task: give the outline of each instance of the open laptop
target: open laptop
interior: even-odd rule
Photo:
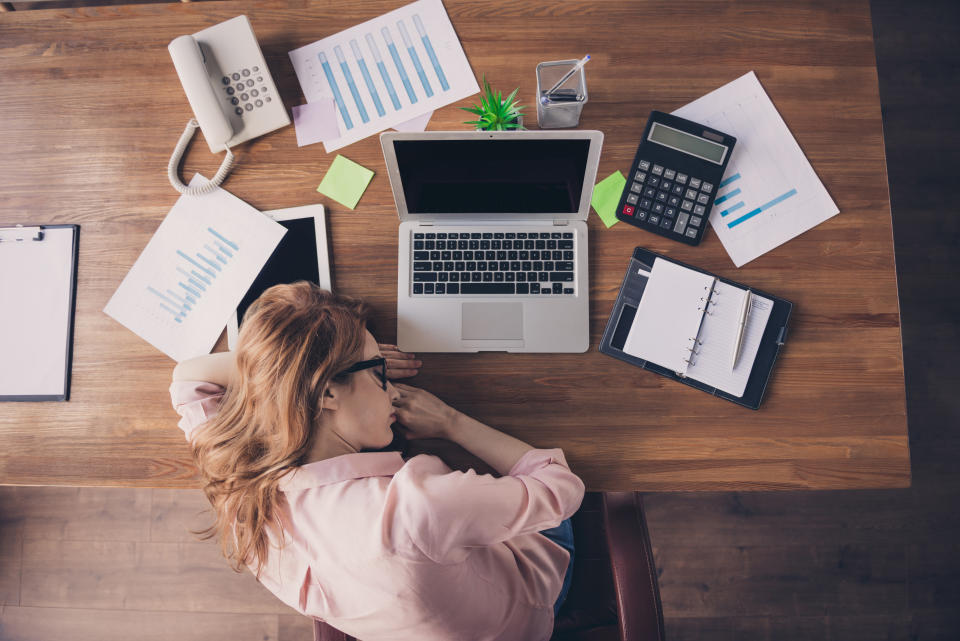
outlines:
[[[598,131],[523,131],[515,132],[387,132],[379,136],[399,217],[398,347],[409,352],[468,352],[485,351],[534,352],[585,352],[589,347],[587,220],[604,135]]]

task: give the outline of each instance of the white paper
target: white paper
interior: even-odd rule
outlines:
[[[290,52],[290,57],[307,102],[331,97],[337,105],[337,121],[341,136],[334,140],[323,140],[326,151],[331,152],[373,134],[419,117],[426,113],[479,92],[479,87],[441,0],[419,0],[413,3]]]
[[[745,75],[677,110],[673,114],[708,126],[736,137],[737,141],[723,178],[716,191],[716,200],[710,215],[710,222],[735,265],[739,267],[830,218],[839,211],[752,70]]]
[[[106,313],[173,359],[179,361],[209,353],[233,311],[287,230],[223,189],[217,188],[213,192],[200,196],[180,196],[104,309]],[[205,179],[198,175],[191,182],[192,186]]]
[[[70,300],[72,287],[71,270],[73,263],[73,228],[45,228],[43,241],[31,240],[0,242],[0,324],[0,396],[51,396],[65,394],[67,355],[69,343]]]
[[[662,259],[657,258],[654,262],[650,278],[646,285],[623,349],[626,353],[668,368],[680,374],[686,374],[690,354],[700,327],[704,306],[715,278]]]
[[[404,132],[421,132],[425,130],[428,123],[433,114],[433,111],[429,111],[402,123],[399,123],[393,126],[393,130]]]
[[[738,397],[743,396],[768,321],[773,308],[773,301],[755,294],[751,295],[751,301],[744,330],[740,354],[736,367],[731,367],[739,329],[740,311],[746,290],[718,281],[716,285],[710,308],[710,314],[705,317],[698,340],[700,344],[687,371],[687,376]]]

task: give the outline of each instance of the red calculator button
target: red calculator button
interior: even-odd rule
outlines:
[[[623,208],[622,213],[625,215],[632,216],[634,212],[634,207],[629,205],[625,205]]]

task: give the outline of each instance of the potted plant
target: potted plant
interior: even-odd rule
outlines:
[[[509,96],[503,99],[502,92],[493,92],[484,75],[483,79],[484,91],[481,95],[480,104],[469,108],[462,107],[460,108],[478,116],[477,120],[463,122],[475,126],[477,130],[492,131],[519,130],[523,129],[523,116],[521,112],[525,107],[518,105],[518,101],[514,100],[519,88],[515,89]]]

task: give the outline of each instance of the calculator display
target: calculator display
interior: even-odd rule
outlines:
[[[690,154],[716,164],[722,164],[728,150],[726,146],[712,142],[691,134],[654,122],[648,136],[649,140],[676,150]]]

